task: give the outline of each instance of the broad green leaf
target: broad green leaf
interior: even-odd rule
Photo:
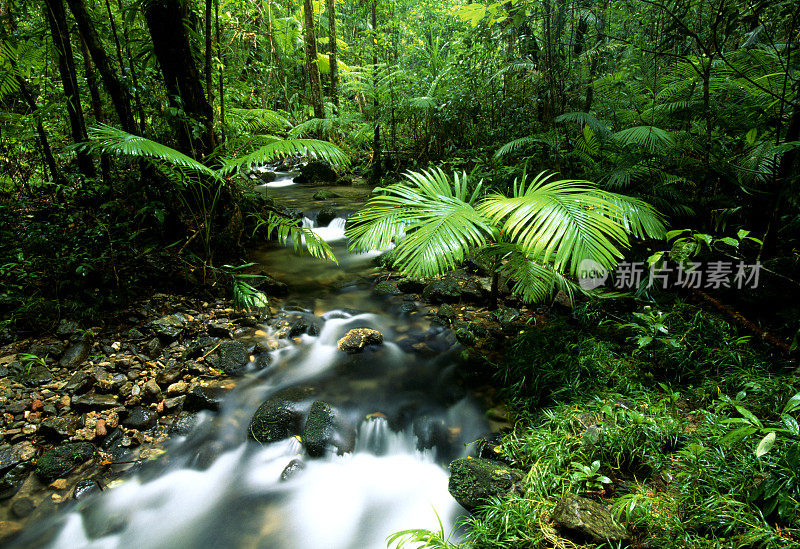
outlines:
[[[772,448],[775,442],[776,436],[776,432],[770,432],[761,440],[756,449],[755,452],[756,457],[761,457],[768,453]]]

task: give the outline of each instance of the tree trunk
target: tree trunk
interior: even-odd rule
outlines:
[[[66,108],[70,124],[72,138],[76,144],[87,140],[87,135],[78,88],[72,47],[70,40],[63,0],[45,0],[45,9],[58,58],[58,66],[66,101]],[[85,151],[78,151],[77,156],[79,168],[82,174],[87,177],[94,177],[96,173],[91,159]]]
[[[139,120],[139,129],[144,134],[146,125],[145,115],[140,98],[138,78],[135,68],[132,54],[130,46],[130,40],[127,26],[124,17],[122,21],[123,36],[125,40],[125,47],[129,66],[130,74],[134,89],[134,98]],[[122,0],[118,0],[118,6],[121,13],[124,13],[124,6]]]
[[[83,39],[80,40],[83,57],[85,75],[90,94],[92,112],[96,123],[100,123],[104,121],[102,110],[102,104],[100,96],[96,73],[92,64],[87,45]],[[103,154],[101,157],[101,171],[104,182],[109,182],[110,166],[108,155]]]
[[[372,180],[376,182],[379,180],[382,174],[382,166],[380,142],[379,97],[378,99],[378,77],[377,73],[378,67],[377,24],[376,4],[378,0],[373,0],[372,4],[371,19],[373,35],[373,114],[375,126],[374,125],[373,148],[373,163]]]
[[[196,158],[202,158],[214,148],[213,121],[212,109],[204,93],[201,77],[194,60],[186,27],[186,6],[179,0],[154,0],[148,3],[144,13],[153,44],[155,54],[158,61],[169,97],[170,104],[201,124],[205,131],[199,132],[199,138],[194,135],[187,122],[177,123],[178,145],[181,151]]]
[[[84,0],[66,0],[76,20],[81,37],[85,42],[94,63],[101,76],[105,88],[109,95],[123,130],[136,133],[137,129],[132,115],[130,98],[121,81],[113,67],[110,59],[104,49],[100,38],[95,29]]]
[[[304,13],[305,41],[307,72],[311,94],[311,100],[315,117],[321,119],[325,117],[320,75],[318,65],[316,38],[314,28],[314,14],[311,0],[304,0]]]
[[[335,0],[326,0],[326,10],[328,11],[329,33],[329,56],[331,95],[334,105],[339,106],[339,83],[338,60],[338,47],[336,29],[336,23]]]
[[[205,18],[204,22],[205,40],[204,72],[205,74],[206,92],[209,102],[213,105],[213,85],[212,62],[212,14],[213,0],[205,0]]]

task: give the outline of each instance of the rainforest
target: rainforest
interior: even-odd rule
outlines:
[[[420,548],[800,548],[800,3],[790,0],[107,0],[0,0],[0,546],[12,548],[248,548],[277,549]]]

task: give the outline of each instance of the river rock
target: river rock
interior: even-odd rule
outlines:
[[[299,459],[292,459],[289,464],[285,467],[280,476],[280,481],[284,482],[290,479],[295,476],[306,467],[305,463]]]
[[[78,465],[92,458],[95,452],[95,448],[92,444],[85,442],[76,442],[74,443],[65,443],[44,453],[37,461],[35,471],[38,477],[45,483],[49,483],[68,474]]]
[[[36,454],[36,448],[29,442],[22,442],[11,447],[0,451],[0,472],[5,473],[19,464],[32,459]]]
[[[176,365],[172,367],[164,370],[159,371],[156,375],[156,382],[160,385],[170,385],[178,381],[181,377],[183,373],[182,367]]]
[[[40,423],[39,432],[42,436],[51,440],[57,441],[74,436],[79,426],[80,421],[78,417],[73,415],[58,417],[53,417],[46,419]]]
[[[28,498],[21,497],[17,498],[12,502],[10,510],[14,517],[19,518],[26,518],[33,512],[35,508],[34,504],[32,500]]]
[[[181,314],[175,314],[166,316],[151,322],[146,326],[165,344],[171,343],[176,340],[180,336],[184,329],[186,320],[185,316]]]
[[[596,543],[619,542],[628,538],[627,531],[613,519],[612,515],[608,508],[601,504],[589,499],[572,494],[567,494],[556,506],[552,516],[553,523],[557,528],[581,539],[590,539]]]
[[[83,363],[88,358],[91,348],[89,344],[81,341],[73,345],[66,350],[61,358],[59,363],[61,367],[68,369],[74,369]]]
[[[351,354],[362,352],[368,345],[381,345],[383,342],[383,335],[377,330],[366,328],[358,328],[349,330],[337,343],[337,348],[341,351]]]
[[[430,282],[422,291],[422,297],[432,303],[455,303],[466,299],[473,300],[479,300],[483,298],[483,292],[481,288],[475,281],[470,278],[464,278],[452,276],[447,276]]]
[[[155,359],[161,355],[161,345],[160,341],[158,337],[154,337],[142,345],[140,352],[150,358]]]
[[[186,395],[183,406],[183,410],[189,412],[198,412],[203,410],[218,411],[225,394],[227,390],[220,387],[196,386],[189,391]]]
[[[149,379],[144,385],[142,391],[142,397],[145,401],[150,402],[157,402],[161,401],[163,397],[161,389],[155,379]]]
[[[335,198],[339,198],[339,195],[331,191],[324,189],[318,191],[313,194],[312,199],[321,201],[328,200]]]
[[[12,467],[0,477],[0,500],[5,500],[15,495],[20,489],[29,475],[31,464],[27,462],[22,462]]]
[[[227,341],[222,343],[214,354],[208,358],[209,363],[214,367],[223,371],[228,375],[234,376],[243,374],[249,361],[249,355],[244,344],[238,341]]]
[[[338,217],[338,213],[334,209],[330,208],[323,208],[317,213],[316,220],[318,226],[322,227],[327,226],[337,217]]]
[[[501,462],[493,460],[480,458],[475,459],[467,458],[453,460],[450,465],[450,476],[448,488],[450,493],[462,507],[471,512],[481,505],[486,504],[493,496],[504,497],[514,494],[522,494],[522,489],[520,484],[525,475],[524,471],[512,468]]]
[[[179,381],[168,386],[166,392],[167,396],[172,397],[185,394],[188,389],[188,384],[183,381]]]
[[[118,398],[114,395],[105,395],[92,392],[83,395],[79,395],[72,398],[71,406],[77,409],[88,410],[97,410],[117,407],[120,404]]]
[[[315,336],[319,334],[322,328],[322,324],[319,319],[314,314],[303,311],[291,311],[281,313],[275,320],[274,324],[277,338],[293,338],[301,335],[305,333],[309,335]]]
[[[221,323],[215,322],[209,322],[206,327],[206,330],[209,336],[213,337],[231,339],[232,335],[231,331],[228,326]]]
[[[150,429],[156,425],[158,419],[158,415],[156,411],[148,408],[137,406],[128,411],[127,417],[122,422],[123,426],[141,431],[145,431]]]
[[[64,391],[69,393],[76,394],[88,391],[96,381],[93,375],[83,369],[82,371],[75,372],[64,387]]]
[[[53,380],[53,374],[48,368],[40,364],[34,364],[29,367],[23,367],[16,376],[18,381],[27,387],[37,387],[48,383]]]
[[[300,174],[294,178],[294,182],[301,184],[332,183],[337,180],[338,175],[335,171],[329,164],[319,161],[311,161],[300,168]]]
[[[397,286],[396,284],[386,281],[382,281],[374,286],[373,292],[377,295],[381,296],[400,295],[403,293]]]
[[[268,398],[255,412],[250,422],[248,432],[249,437],[263,444],[278,441],[301,433],[304,418],[308,405],[304,402],[315,394],[316,390],[311,387],[298,386],[285,389]]]
[[[301,439],[309,456],[314,457],[323,457],[328,447],[334,447],[339,455],[353,451],[355,440],[355,429],[341,420],[336,411],[331,405],[323,401],[315,401],[312,405],[304,427]]]
[[[66,319],[62,319],[56,329],[56,335],[62,338],[69,338],[79,330],[79,326],[77,322]]]
[[[396,281],[396,286],[404,293],[421,293],[427,285],[427,282],[418,279],[410,278],[404,278]]]

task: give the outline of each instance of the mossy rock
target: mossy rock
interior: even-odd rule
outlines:
[[[266,400],[256,411],[250,421],[248,432],[248,437],[263,444],[278,441],[301,433],[303,420],[308,404],[304,403],[317,392],[313,387],[301,386],[299,387],[291,387],[278,392]]]
[[[38,477],[45,483],[49,483],[68,474],[75,469],[75,467],[92,458],[95,452],[95,447],[91,444],[87,442],[74,442],[63,444],[44,453],[37,461],[35,471]]]
[[[455,303],[461,300],[462,291],[460,286],[456,280],[450,277],[446,277],[441,279],[435,280],[428,284],[422,291],[422,298],[433,303]]]
[[[375,287],[373,291],[377,295],[382,296],[386,296],[401,295],[403,292],[398,288],[396,284],[386,281],[380,281]]]
[[[553,523],[559,529],[571,535],[581,541],[588,539],[596,543],[613,542],[619,542],[629,538],[626,529],[615,521],[609,509],[595,501],[572,494],[567,494],[556,506],[552,516]]]
[[[336,410],[329,403],[322,401],[317,401],[313,403],[306,422],[301,439],[309,456],[314,457],[323,457],[327,448],[331,447],[336,448],[337,453],[341,454],[353,451],[355,440],[355,430],[350,426],[346,424],[339,418]]]
[[[471,512],[481,505],[488,503],[492,497],[507,497],[514,494],[521,495],[523,490],[520,484],[525,475],[524,471],[510,467],[504,463],[490,459],[476,458],[460,458],[450,463],[450,476],[448,488],[450,493],[462,507]]]
[[[335,193],[331,191],[322,189],[314,193],[312,197],[313,200],[327,200],[341,197]]]
[[[345,336],[338,340],[337,345],[338,350],[351,354],[359,353],[369,346],[374,345],[382,345],[384,339],[382,333],[376,330],[367,328],[356,328],[348,331]]]

